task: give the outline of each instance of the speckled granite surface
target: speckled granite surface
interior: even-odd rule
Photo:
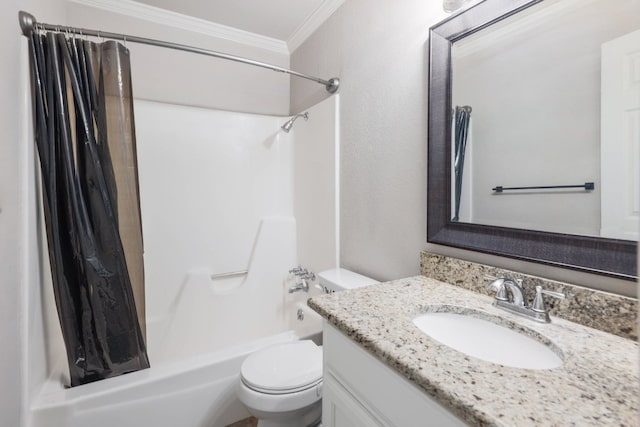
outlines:
[[[315,310],[344,333],[397,372],[415,383],[452,412],[473,426],[552,426],[570,426],[639,425],[639,404],[638,343],[555,317],[550,324],[539,324],[494,308],[492,298],[422,276],[417,276],[358,289],[314,297],[307,302]],[[546,337],[562,355],[564,362],[562,367],[549,370],[531,370],[505,367],[467,356],[439,343],[417,329],[412,322],[414,315],[448,305],[481,312],[485,316],[496,316],[505,324],[515,328],[532,330],[531,334]]]
[[[522,279],[525,288],[528,292],[529,304],[535,295],[535,286],[540,285],[545,289],[566,294],[565,300],[560,300],[550,297],[545,297],[545,303],[550,313],[555,316],[623,337],[638,340],[637,327],[638,300],[626,297],[569,284],[545,279],[498,268],[422,251],[420,258],[421,274],[435,279],[490,296],[494,296],[495,292],[488,290],[485,286],[490,281],[483,277],[487,274],[496,277],[506,277],[514,279]]]

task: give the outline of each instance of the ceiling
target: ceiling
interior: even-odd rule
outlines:
[[[311,17],[316,11],[335,1],[329,0],[200,0],[136,0],[141,3],[189,16],[279,40],[286,41],[290,40],[296,33]]]

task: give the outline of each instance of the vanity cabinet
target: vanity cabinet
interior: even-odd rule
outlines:
[[[325,321],[323,331],[323,352],[324,356],[323,367],[324,380],[323,399],[323,427],[418,426],[456,427],[468,425],[447,410],[412,383],[391,369]]]

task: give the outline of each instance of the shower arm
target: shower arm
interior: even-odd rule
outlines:
[[[18,16],[19,22],[23,35],[29,38],[34,30],[43,30],[76,34],[101,38],[105,38],[155,46],[220,58],[264,68],[309,80],[322,84],[329,93],[334,93],[338,90],[340,83],[340,79],[336,77],[326,80],[316,77],[277,66],[257,61],[242,57],[206,49],[175,43],[141,37],[81,28],[49,24],[37,22],[36,18],[31,14],[23,11],[19,11]]]

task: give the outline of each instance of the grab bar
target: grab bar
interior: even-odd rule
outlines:
[[[578,188],[582,188],[587,191],[596,189],[594,182],[587,182],[580,185],[567,185],[545,186],[518,187],[510,187],[496,186],[491,190],[498,193],[508,190],[521,190],[544,189],[555,189]]]
[[[239,276],[243,276],[248,274],[248,270],[244,270],[240,271],[230,272],[224,273],[212,274],[210,277],[211,280],[221,279],[223,278]]]

